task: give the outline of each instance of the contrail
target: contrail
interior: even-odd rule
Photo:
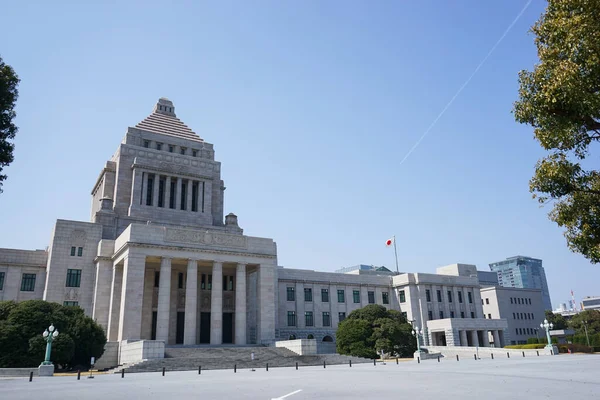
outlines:
[[[463,90],[470,82],[491,55],[507,35],[529,6],[533,0],[529,0],[520,12],[504,32],[502,35],[472,73],[433,121],[422,135],[401,161],[398,166],[402,165],[418,146],[448,109]]]

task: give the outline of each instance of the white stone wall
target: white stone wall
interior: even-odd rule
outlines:
[[[122,341],[120,347],[119,364],[124,365],[136,363],[146,360],[164,358],[164,342],[160,341],[142,340],[137,341]]]
[[[42,298],[46,275],[46,270],[45,266],[47,258],[47,252],[43,250],[37,250],[33,251],[12,249],[0,249],[0,273],[4,273],[4,282],[0,292],[0,301],[5,300],[22,301]],[[21,291],[21,287],[22,277],[24,273],[31,274],[36,274],[36,278],[34,291]]]
[[[296,340],[279,341],[275,342],[275,346],[278,347],[286,348],[300,355],[317,355],[317,341],[314,339],[298,339]]]

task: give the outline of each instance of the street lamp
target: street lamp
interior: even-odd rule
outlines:
[[[539,324],[542,329],[545,329],[547,338],[547,346],[545,347],[552,349],[553,347],[551,342],[550,331],[553,327],[553,324],[548,322],[548,321],[546,318],[543,323]]]
[[[416,337],[417,343],[417,352],[419,353],[421,352],[420,347],[420,337],[423,333],[424,332],[417,327],[415,327],[412,332],[415,337]]]
[[[50,360],[52,341],[57,337],[59,333],[57,329],[56,331],[55,328],[52,323],[49,328],[43,332],[43,336],[47,343],[46,349],[45,358],[44,362],[42,362],[42,365],[52,365],[52,362]]]
[[[587,346],[590,347],[589,336],[588,337],[587,325],[587,321],[582,321],[584,325],[585,332],[586,334]]]

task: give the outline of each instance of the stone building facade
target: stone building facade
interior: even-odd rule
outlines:
[[[207,143],[176,117],[174,103],[161,97],[149,116],[128,130],[113,156],[103,166],[91,190],[92,202],[90,222],[57,220],[47,250],[32,251],[0,249],[0,300],[42,299],[81,308],[105,329],[113,353],[124,343],[142,340],[169,345],[271,344],[277,340],[316,338],[322,351],[334,351],[337,325],[354,310],[374,303],[403,312],[411,323],[425,330],[424,345],[502,345],[506,327],[505,315],[486,320],[481,304],[480,285],[475,266],[456,264],[438,269],[437,274],[407,273],[396,274],[386,269],[362,265],[335,273],[283,268],[278,266],[276,243],[271,239],[244,235],[235,214],[224,215],[224,184],[212,144]]]

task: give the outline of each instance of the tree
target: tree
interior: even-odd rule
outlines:
[[[567,322],[564,317],[560,314],[556,314],[549,310],[548,309],[545,313],[545,317],[548,322],[553,324],[553,330],[557,330],[566,329],[567,327]],[[545,331],[544,332],[542,328],[542,332],[545,336]]]
[[[18,129],[14,124],[13,120],[16,116],[14,109],[16,101],[18,97],[18,92],[17,88],[19,79],[12,67],[4,63],[3,59],[0,56],[0,193],[2,193],[2,188],[3,182],[8,176],[1,174],[4,167],[8,166],[14,159],[13,153],[15,145],[8,140],[13,140]]]
[[[513,111],[518,122],[533,126],[535,138],[550,154],[537,162],[534,175],[530,182],[530,190],[542,205],[552,201],[553,205],[549,218],[565,229],[565,236],[570,249],[583,255],[593,263],[600,263],[600,171],[584,167],[582,162],[590,152],[590,146],[600,140],[600,28],[600,2],[596,0],[549,0],[546,11],[532,28],[535,38],[539,60],[533,71],[520,71],[519,76],[519,99],[515,103]]]
[[[581,335],[585,335],[586,327],[588,335],[594,335],[600,333],[600,311],[596,310],[587,310],[576,314],[571,318],[569,322],[569,326],[576,331],[577,334]],[[587,322],[586,323],[584,328],[584,321]]]
[[[45,342],[40,334],[52,324],[58,329],[59,335],[53,344],[52,361],[66,368],[78,366],[87,367],[92,356],[98,358],[103,354],[106,337],[103,329],[90,318],[86,316],[81,308],[65,306],[40,300],[32,300],[19,303],[8,301],[0,302],[0,363],[0,367],[31,367],[39,364],[44,359],[45,349]]]
[[[336,335],[337,349],[338,353],[368,358],[377,358],[380,351],[389,354],[400,356],[410,356],[416,349],[416,339],[411,335],[412,327],[400,312],[393,310],[388,310],[380,305],[369,305],[349,313],[348,318],[343,321],[338,328]]]

